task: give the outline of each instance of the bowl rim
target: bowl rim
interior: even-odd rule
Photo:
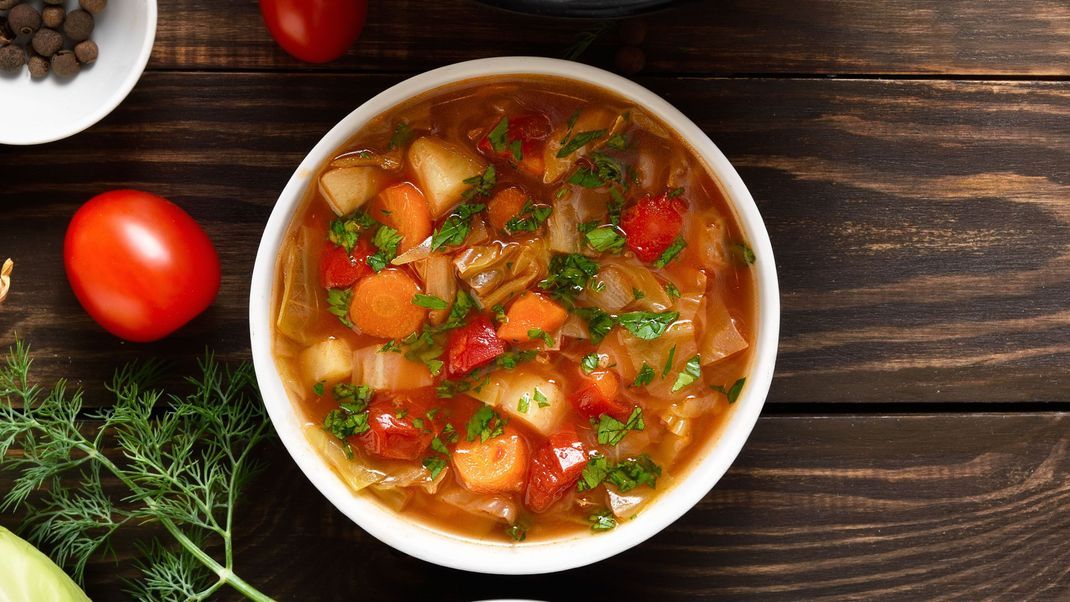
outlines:
[[[157,0],[144,0],[147,9],[146,18],[147,23],[141,43],[140,52],[132,67],[125,75],[108,99],[95,110],[79,120],[71,122],[70,126],[57,133],[45,136],[8,139],[0,133],[0,144],[15,146],[26,146],[50,143],[68,138],[82,132],[96,124],[112,113],[128,96],[142,76],[150,59],[157,31],[158,13]]]
[[[467,61],[442,67],[411,77],[374,96],[342,119],[308,153],[284,188],[268,220],[257,254],[250,289],[250,333],[255,371],[270,419],[291,456],[309,480],[332,504],[372,536],[409,555],[445,567],[489,574],[541,574],[576,568],[616,555],[657,534],[697,504],[717,483],[737,457],[761,413],[772,378],[779,333],[779,290],[771,245],[763,220],[745,184],[727,159],[698,126],[663,99],[638,84],[595,67],[568,61],[539,57],[500,57]],[[685,477],[658,495],[638,517],[611,531],[522,544],[482,540],[446,533],[388,509],[360,495],[354,494],[314,451],[303,434],[303,421],[286,393],[272,356],[273,332],[271,320],[277,256],[290,221],[314,175],[335,150],[344,145],[369,120],[407,100],[445,86],[472,79],[506,76],[549,76],[576,80],[603,88],[646,109],[676,131],[702,159],[726,195],[755,254],[755,269],[758,303],[754,358],[744,391],[705,454],[692,462]]]

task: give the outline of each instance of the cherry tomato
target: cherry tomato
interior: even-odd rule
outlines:
[[[526,507],[535,512],[543,512],[562,497],[567,490],[575,485],[581,476],[587,461],[587,455],[575,432],[564,430],[550,435],[545,444],[537,450],[531,461],[529,476],[525,497]]]
[[[633,205],[623,211],[620,226],[627,236],[627,245],[641,261],[650,262],[659,258],[681,232],[683,224],[682,214],[686,211],[686,203],[678,198],[669,198],[667,192],[657,196],[647,195],[641,198]]]
[[[89,315],[109,332],[129,341],[146,342],[163,338],[188,322],[211,304],[220,287],[220,266],[217,254],[205,232],[186,212],[164,198],[137,190],[117,190],[98,195],[79,208],[68,226],[64,246],[64,261],[68,279],[76,296]]]
[[[487,364],[505,352],[505,345],[497,335],[489,318],[484,315],[478,315],[465,326],[452,330],[447,342],[447,368],[450,376],[454,377],[466,374],[475,368]]]
[[[313,63],[323,63],[333,61],[342,55],[358,38],[364,26],[367,8],[367,0],[260,0],[260,7],[263,18],[272,36],[286,52],[298,59]]]

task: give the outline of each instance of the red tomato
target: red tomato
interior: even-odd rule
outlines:
[[[669,199],[666,192],[656,197],[649,195],[643,197],[622,212],[620,226],[627,236],[627,245],[641,261],[650,262],[659,258],[681,232],[683,221],[682,213],[686,210],[686,205],[681,199]]]
[[[369,407],[368,424],[370,428],[364,433],[354,437],[368,452],[381,457],[402,460],[416,460],[425,453],[435,435],[426,414],[430,407],[429,401],[435,397],[433,389],[420,390],[377,395]],[[423,428],[418,428],[414,422],[415,418],[423,421]]]
[[[194,220],[178,206],[156,195],[134,190],[116,190],[94,197],[76,212],[67,229],[64,246],[64,260],[68,279],[77,298],[93,319],[110,332],[128,341],[145,342],[163,338],[188,322],[211,304],[220,287],[220,266],[217,254],[206,234]]]
[[[344,248],[329,243],[325,248],[321,262],[321,283],[326,288],[349,288],[372,270],[365,260],[372,252],[371,247],[362,238],[351,253],[347,253]]]
[[[512,147],[513,143],[519,142],[522,158],[519,167],[526,172],[532,175],[542,175],[544,169],[543,152],[544,140],[550,134],[552,127],[548,118],[541,114],[529,114],[509,118],[505,139],[506,147],[496,152],[489,138],[489,133],[481,139],[477,146],[480,151],[487,156],[514,161],[515,157]],[[492,129],[498,122],[491,125]]]
[[[606,370],[593,372],[589,375],[582,376],[583,386],[571,396],[570,400],[577,412],[587,418],[598,418],[605,413],[621,421],[626,420],[631,411],[630,407],[618,398],[619,388],[619,382],[615,373]]]
[[[538,449],[532,458],[525,498],[526,507],[535,512],[543,512],[562,497],[569,488],[574,486],[579,479],[587,462],[587,455],[575,432],[565,430],[549,435],[546,443]]]
[[[330,62],[341,56],[358,38],[364,26],[367,8],[367,0],[260,0],[260,7],[263,18],[272,36],[286,52],[298,59],[314,63]]]
[[[482,314],[476,316],[465,325],[451,331],[447,343],[447,367],[449,376],[454,377],[466,374],[475,368],[485,365],[505,352],[505,345],[498,336],[493,325],[487,316]]]

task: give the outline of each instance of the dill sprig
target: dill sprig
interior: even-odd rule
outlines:
[[[118,371],[108,388],[117,401],[110,409],[82,414],[83,396],[81,390],[70,391],[62,380],[48,391],[29,382],[31,360],[28,347],[17,340],[0,371],[0,461],[18,474],[0,509],[25,508],[27,537],[33,544],[50,548],[57,563],[66,566],[76,580],[82,582],[86,564],[95,553],[108,551],[111,536],[126,524],[158,523],[175,539],[176,547],[153,541],[143,548],[142,579],[129,583],[132,595],[141,600],[204,600],[226,584],[253,600],[271,600],[234,573],[233,522],[236,497],[257,467],[249,453],[271,433],[248,363],[230,371],[209,354],[200,362],[201,376],[187,380],[193,391],[186,396],[168,395],[151,385],[160,374],[160,364],[135,364]],[[207,543],[223,543],[222,560],[207,553]],[[104,482],[114,476],[126,491],[117,495],[115,484]]]

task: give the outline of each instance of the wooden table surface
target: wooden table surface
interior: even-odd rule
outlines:
[[[492,597],[559,599],[783,599],[846,598],[1067,600],[1070,588],[1070,5],[1063,0],[726,0],[699,3],[647,17],[646,67],[634,77],[696,121],[733,162],[757,201],[772,238],[782,290],[782,334],[778,368],[762,419],[732,470],[694,510],[645,544],[594,566],[550,576],[492,577],[447,570],[406,557],[369,537],[322,498],[276,445],[265,450],[272,469],[252,485],[239,511],[238,573],[282,600],[478,599]],[[65,376],[88,390],[88,406],[109,403],[101,384],[117,366],[140,355],[160,355],[186,367],[207,345],[229,359],[248,359],[247,292],[256,245],[275,198],[301,158],[333,124],[369,97],[416,72],[461,60],[500,55],[560,55],[589,24],[501,13],[465,0],[373,0],[364,36],[344,58],[322,67],[297,63],[273,44],[259,18],[256,0],[164,0],[151,66],[128,99],[108,118],[74,139],[32,148],[0,147],[0,255],[16,259],[13,293],[0,308],[0,347],[19,335],[33,345],[42,382]],[[102,332],[81,310],[65,281],[61,258],[63,234],[72,211],[94,194],[115,187],[137,187],[170,197],[204,224],[223,258],[223,287],[215,306],[173,337],[152,345],[125,344]],[[95,600],[123,599],[119,578],[131,575],[129,551],[89,565],[87,588]],[[613,23],[580,60],[609,68],[619,44]]]

